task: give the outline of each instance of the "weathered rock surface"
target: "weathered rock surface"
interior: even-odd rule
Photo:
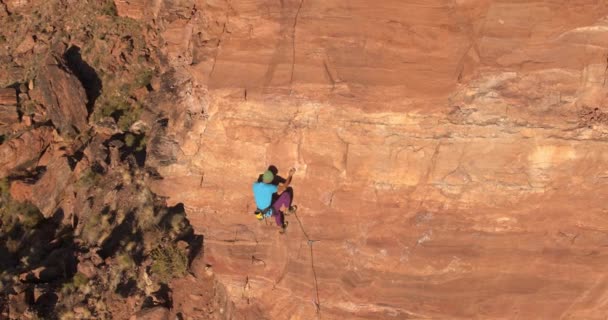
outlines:
[[[18,12],[22,10],[31,6],[32,1],[30,0],[4,0],[6,1],[2,1],[2,3],[6,8],[6,9],[9,13],[13,13]]]
[[[183,206],[167,207],[164,199],[153,194],[145,184],[145,177],[154,173],[154,168],[145,166],[148,123],[139,120],[141,109],[147,108],[149,92],[158,89],[151,81],[158,72],[157,38],[159,33],[153,20],[142,22],[117,17],[111,1],[84,0],[80,1],[46,0],[0,0],[0,83],[0,87],[12,87],[0,90],[0,271],[0,319],[129,319],[133,314],[138,319],[191,319],[199,300],[208,299],[205,316],[216,311],[215,305],[232,305],[226,298],[211,300],[223,286],[211,278],[206,280],[214,285],[198,290],[188,290],[191,280],[172,287],[171,281],[188,274],[188,265],[202,248],[202,236],[195,234],[185,215]],[[187,297],[191,294],[206,293],[179,305],[180,314],[176,314],[171,295],[174,290]],[[216,319],[230,319],[227,312],[216,312]],[[153,306],[163,307],[140,312]]]
[[[115,2],[117,13],[121,16],[127,17],[135,19],[154,18],[156,17],[159,11],[162,1],[160,0],[116,0]]]
[[[10,140],[6,141],[0,145],[0,177],[6,177],[10,172],[23,166],[28,166],[35,163],[43,151],[50,143],[53,140],[52,129],[45,127],[42,127],[26,132]]]
[[[3,88],[5,89],[0,89],[0,105],[5,106],[16,106],[17,104],[17,97],[16,90],[12,88]]]
[[[32,194],[37,195],[43,194],[46,196],[42,197],[37,196],[30,200],[39,208],[43,215],[48,218],[54,214],[60,202],[65,201],[64,206],[68,209],[72,209],[67,202],[71,199],[64,197],[65,189],[71,181],[72,184],[76,181],[71,180],[72,176],[72,171],[70,168],[67,157],[63,156],[54,156],[46,166],[45,172],[32,188]]]
[[[59,62],[55,64],[49,64],[44,67],[36,80],[36,86],[31,95],[33,99],[41,103],[46,109],[48,116],[61,134],[74,135],[84,131],[88,126],[86,104],[87,100],[85,92],[79,80]]]
[[[4,89],[0,89],[0,127],[12,124],[18,122],[17,99],[17,95],[15,89],[11,88],[6,88]]]
[[[174,303],[171,311],[172,319],[180,314],[185,318],[189,318],[195,320],[225,320],[238,319],[233,306],[224,288],[213,275],[205,272],[205,267],[196,263],[202,264],[201,260],[196,260],[192,270],[197,272],[196,276],[189,275],[181,279],[175,280],[172,283],[173,290],[172,295]]]
[[[412,2],[378,1],[314,1],[180,2],[202,10],[174,19],[164,35],[175,46],[165,49],[171,66],[182,80],[172,88],[172,96],[156,106],[166,118],[166,127],[156,129],[156,139],[174,147],[172,152],[156,157],[163,179],[152,182],[155,191],[185,205],[192,224],[205,236],[205,257],[243,314],[262,319],[362,319],[443,318],[602,319],[608,312],[605,289],[607,208],[602,197],[608,190],[607,125],[606,51],[608,47],[608,5],[594,0],[560,2],[440,1]],[[251,183],[270,163],[279,167],[281,174],[296,165],[294,184],[298,215],[290,217],[287,235],[279,235],[274,225],[254,220]]]
[[[139,312],[135,315],[130,318],[130,320],[168,320],[169,318],[169,310],[165,308],[161,307],[155,307],[149,309],[143,310]]]

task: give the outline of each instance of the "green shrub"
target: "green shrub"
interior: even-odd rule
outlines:
[[[125,252],[122,252],[116,256],[116,261],[120,270],[126,270],[133,269],[135,266],[135,262],[129,253]]]
[[[117,112],[123,111],[130,109],[130,105],[126,99],[119,95],[114,95],[114,96],[107,98],[103,103],[100,110],[101,111],[101,115],[105,117],[112,116]]]
[[[87,168],[82,174],[78,181],[77,180],[77,185],[83,187],[91,187],[96,185],[100,182],[101,178],[101,175],[97,173],[90,168]]]
[[[125,142],[126,146],[130,148],[134,146],[136,139],[136,138],[133,134],[128,133],[125,137]]]
[[[44,217],[37,207],[28,202],[22,203],[13,202],[10,207],[13,212],[13,214],[17,214],[22,225],[29,229],[33,228],[39,224],[44,218]]]
[[[77,272],[74,276],[72,280],[72,282],[74,285],[74,286],[78,288],[83,286],[87,284],[88,282],[88,281],[87,277],[83,274],[79,272]]]
[[[8,199],[10,186],[9,182],[7,178],[3,178],[5,179],[0,179],[0,197],[2,197],[2,199]]]
[[[135,150],[135,151],[139,152],[145,150],[146,148],[147,143],[147,139],[148,138],[145,137],[141,138]]]
[[[67,294],[75,292],[83,288],[88,282],[88,281],[87,277],[83,274],[79,272],[77,272],[73,277],[70,282],[68,282],[64,283],[61,290],[63,294]]]
[[[155,249],[151,252],[152,263],[151,270],[153,275],[162,282],[168,283],[172,279],[186,275],[188,267],[188,259],[186,253],[181,250],[175,245],[169,245],[165,246],[162,246]]]
[[[139,73],[136,77],[134,82],[135,88],[141,88],[149,85],[150,84],[154,73],[154,69],[145,69]]]
[[[147,143],[147,138],[144,136],[137,136],[133,134],[129,133],[128,132],[125,136],[124,140],[127,147],[132,148],[135,150],[133,151],[139,152],[145,150]]]
[[[131,103],[124,97],[125,93],[121,93],[106,99],[101,104],[101,106],[95,117],[96,121],[103,117],[113,117],[116,121],[119,128],[124,131],[128,131],[132,124],[139,120],[142,110],[141,106],[136,103]],[[128,89],[124,89],[123,91]]]
[[[185,228],[187,224],[187,220],[185,216],[182,214],[176,214],[172,215],[169,222],[171,230],[177,233],[181,232],[181,230]]]
[[[141,114],[141,109],[137,107],[136,108],[132,108],[125,110],[125,111],[120,117],[117,124],[120,129],[124,131],[128,131],[133,124],[138,120]]]
[[[90,213],[87,218],[83,220],[82,224],[82,228],[81,237],[84,241],[90,245],[99,245],[105,241],[112,231],[114,226],[110,222],[111,216],[108,214],[94,213]]]
[[[38,225],[44,218],[42,214],[36,206],[28,202],[21,203],[11,199],[10,194],[10,185],[8,179],[0,179],[0,219],[2,223],[0,229],[0,231],[9,232],[16,223],[20,223],[25,229],[31,229]]]

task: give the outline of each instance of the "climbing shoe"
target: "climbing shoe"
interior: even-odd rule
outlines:
[[[290,215],[288,214],[292,214],[296,212],[298,207],[296,206],[298,205],[293,205],[292,207],[291,205],[285,214]]]
[[[262,212],[256,212],[255,215],[258,220],[263,220],[264,218],[264,216]]]
[[[286,230],[288,225],[288,221],[285,221],[283,224],[283,225],[280,231],[278,231],[282,234],[285,233]]]

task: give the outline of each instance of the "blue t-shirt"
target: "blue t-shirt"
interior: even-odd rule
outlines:
[[[264,209],[268,208],[271,204],[272,199],[272,195],[277,192],[277,185],[269,184],[261,182],[257,182],[253,184],[253,191],[256,204],[258,209],[264,210]]]

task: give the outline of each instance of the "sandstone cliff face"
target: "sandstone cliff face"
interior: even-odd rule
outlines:
[[[608,5],[592,0],[554,2],[446,1],[405,2],[401,1],[198,1],[163,1],[158,15],[167,16],[162,35],[167,59],[162,87],[167,89],[152,112],[166,118],[153,129],[155,141],[165,146],[148,154],[164,179],[152,181],[153,191],[168,196],[171,203],[183,202],[195,230],[205,235],[205,255],[244,317],[279,319],[369,319],[442,318],[602,319],[607,313],[605,286],[607,208],[602,197],[608,190],[608,166],[606,136]],[[251,182],[271,163],[284,175],[291,165],[298,169],[293,182],[299,215],[289,217],[288,234],[280,236],[272,223],[257,222],[252,215]]]

